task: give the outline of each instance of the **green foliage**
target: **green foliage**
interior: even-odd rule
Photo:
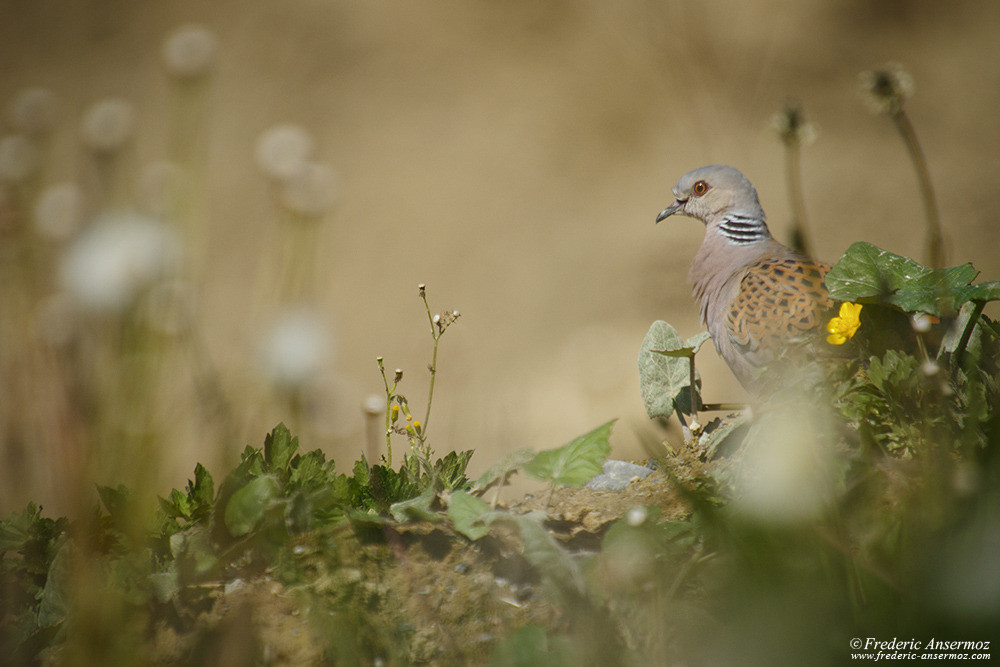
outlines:
[[[540,452],[525,465],[525,471],[534,478],[557,485],[580,487],[601,472],[603,463],[610,451],[608,439],[615,420],[611,420],[595,429],[572,440],[561,447]]]
[[[987,301],[1000,299],[1000,281],[971,285],[978,272],[970,263],[939,269],[931,269],[911,259],[891,253],[866,242],[856,242],[850,246],[841,259],[825,278],[832,299],[866,304],[882,302],[891,304],[908,313],[922,312],[940,317],[957,313],[963,304],[969,301]]]
[[[691,377],[695,377],[695,404],[700,406],[700,398],[697,394],[701,383],[693,369],[694,354],[709,337],[705,331],[685,341],[672,326],[662,321],[657,321],[652,324],[641,345],[638,360],[641,393],[647,413],[651,419],[655,418],[668,419],[675,409],[685,413],[692,413]]]

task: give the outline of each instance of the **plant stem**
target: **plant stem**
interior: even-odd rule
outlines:
[[[792,212],[791,248],[805,254],[809,254],[810,250],[805,231],[806,218],[804,198],[801,182],[801,172],[800,147],[798,141],[786,141],[786,174],[788,191]]]
[[[944,266],[944,257],[943,238],[937,205],[925,156],[919,143],[913,125],[905,112],[901,107],[892,114],[892,118],[906,145],[917,173],[918,180],[924,206],[927,223],[926,257],[929,264],[932,268],[939,268]]]
[[[986,305],[986,301],[976,301],[975,306],[965,327],[956,348],[954,355],[954,367],[960,368],[963,362],[966,349],[976,324],[980,318]]]
[[[392,462],[391,437],[392,430],[391,425],[391,403],[393,390],[390,389],[385,371],[384,363],[382,357],[377,357],[377,363],[383,380],[386,396],[385,425],[385,433],[387,453],[387,463],[391,468]]]
[[[421,442],[425,442],[435,385],[436,373],[436,367],[439,341],[442,333],[442,329],[436,326],[428,304],[425,291],[421,288],[420,295],[425,307],[430,327],[433,340],[432,360],[428,367],[430,375],[428,394],[425,416],[422,424],[422,428],[419,435]]]

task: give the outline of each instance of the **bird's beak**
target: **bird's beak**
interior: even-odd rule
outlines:
[[[681,200],[676,200],[675,202],[660,212],[656,218],[656,224],[679,211],[686,202]]]

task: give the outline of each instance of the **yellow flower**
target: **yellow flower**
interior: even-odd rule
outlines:
[[[827,342],[834,345],[839,345],[843,344],[853,337],[860,326],[860,322],[859,315],[863,305],[846,302],[841,304],[838,316],[831,319],[828,323],[826,328],[828,333]]]

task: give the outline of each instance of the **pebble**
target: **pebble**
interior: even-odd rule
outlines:
[[[603,465],[603,472],[594,477],[586,484],[586,488],[593,490],[604,490],[623,491],[633,480],[646,478],[652,471],[650,468],[629,462],[616,460],[606,460]]]

